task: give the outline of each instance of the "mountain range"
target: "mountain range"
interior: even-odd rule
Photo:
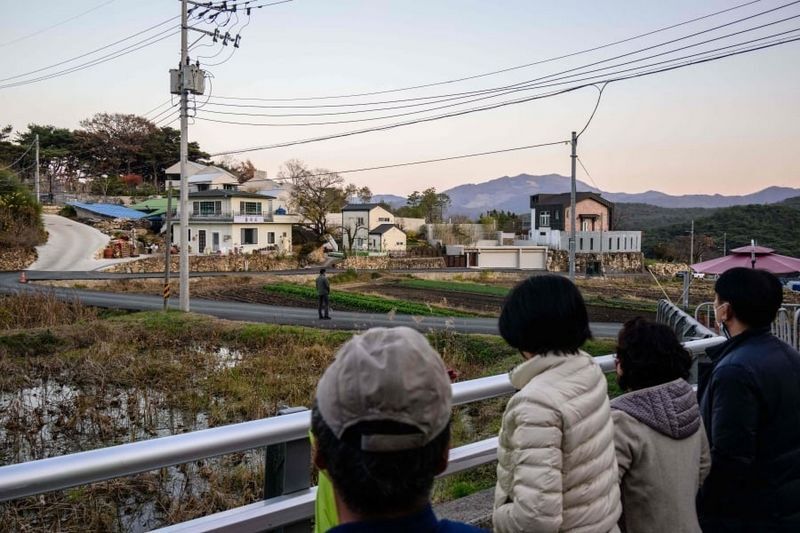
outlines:
[[[570,192],[570,178],[557,174],[539,175],[520,174],[512,177],[506,176],[475,184],[460,185],[444,191],[452,199],[448,214],[461,214],[473,217],[492,209],[504,210],[519,213],[529,212],[529,195],[541,193],[550,194]],[[578,191],[587,191],[599,193],[605,198],[616,203],[640,203],[669,208],[714,208],[753,204],[768,204],[780,202],[789,198],[800,196],[800,188],[782,187],[773,186],[750,194],[733,196],[697,194],[687,195],[671,195],[657,191],[648,191],[640,193],[613,193],[605,192],[582,181],[578,180],[576,184]],[[372,197],[375,202],[385,202],[394,207],[405,205],[406,198],[389,194],[379,194]]]

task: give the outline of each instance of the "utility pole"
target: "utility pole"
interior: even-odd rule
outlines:
[[[180,218],[180,258],[179,262],[180,276],[180,309],[185,312],[189,312],[189,259],[188,254],[189,246],[188,185],[187,167],[188,157],[188,90],[189,86],[188,73],[188,13],[187,0],[181,0],[181,58],[179,74],[180,78],[180,125],[181,129],[180,148],[180,198],[179,202]]]
[[[166,231],[165,248],[165,275],[164,298],[164,310],[168,310],[168,305],[170,289],[171,259],[172,235],[172,185],[170,181],[167,191]]]
[[[35,133],[35,187],[36,199],[37,203],[41,203],[40,190],[40,148],[39,135]]]
[[[576,245],[576,180],[577,138],[576,132],[573,131],[571,137],[571,184],[570,207],[570,216],[571,224],[569,242],[569,279],[574,281],[575,277]]]
[[[694,258],[694,220],[692,220],[691,223],[691,231],[690,248],[689,265],[693,264]]]
[[[723,256],[726,256],[727,254],[727,234],[725,231],[723,234]]]

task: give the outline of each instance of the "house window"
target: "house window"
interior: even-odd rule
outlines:
[[[275,244],[275,233],[273,232],[268,232],[267,235],[267,243],[270,244]]]
[[[237,190],[237,186],[233,184],[224,184],[223,187],[224,190]]]
[[[379,217],[378,220],[380,222],[386,222],[386,223],[390,222],[390,218],[386,217]]]
[[[252,215],[262,215],[262,204],[259,202],[248,202],[240,201],[240,210],[241,214]]]
[[[197,184],[197,186],[196,186],[198,191],[204,191],[209,190],[210,186],[209,184]]]
[[[364,217],[357,217],[356,220],[356,224],[360,225],[364,225]]]
[[[363,238],[357,238],[356,241],[356,245],[359,247],[363,247]]]
[[[590,231],[590,221],[587,219],[583,219],[582,222],[582,231]]]
[[[241,228],[241,243],[244,245],[251,245],[258,244],[257,237],[257,228]]]
[[[542,227],[549,227],[550,225],[550,215],[549,211],[542,211],[540,214],[540,224],[538,224]]]
[[[221,201],[194,201],[193,204],[193,210],[195,215],[208,216],[213,215],[217,215],[221,213]]]

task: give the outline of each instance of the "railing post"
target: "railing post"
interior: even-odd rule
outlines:
[[[267,446],[265,452],[265,465],[264,498],[267,499],[296,492],[310,487],[310,477],[311,467],[310,463],[311,453],[310,440],[306,437],[296,440]],[[305,520],[272,531],[276,533],[309,533],[311,529],[311,520]],[[277,414],[279,416],[308,411],[306,407],[292,407],[279,410]]]

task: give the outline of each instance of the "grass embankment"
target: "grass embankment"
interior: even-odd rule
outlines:
[[[497,285],[488,285],[471,282],[445,281],[414,279],[400,281],[399,286],[424,290],[424,289],[487,295],[504,298],[510,292],[510,288]],[[658,304],[639,301],[632,301],[624,299],[604,296],[586,288],[581,287],[586,304],[611,308],[624,309],[646,312],[656,312]]]
[[[271,416],[282,406],[310,406],[319,377],[352,332],[234,322],[178,312],[145,312],[100,319],[89,310],[53,307],[42,295],[44,308],[54,310],[47,327],[0,331],[0,464],[7,464]],[[0,522],[11,530],[108,530],[147,529],[251,503],[263,496],[263,453],[255,450],[121,479],[15,501],[0,507]],[[520,362],[520,355],[498,337],[441,331],[427,334],[449,368],[456,370],[462,380],[503,373]],[[507,398],[498,398],[454,409],[453,446],[457,446],[496,435]],[[434,494],[437,501],[448,500],[494,485],[494,467],[490,465],[437,482]],[[33,325],[42,315],[26,294],[3,298],[1,303],[19,312],[20,324]],[[585,349],[594,355],[610,353],[614,346],[600,339],[586,344]]]
[[[341,305],[351,309],[357,309],[364,312],[387,313],[392,311],[402,314],[425,316],[465,317],[475,316],[475,314],[441,307],[372,295],[358,294],[339,291],[333,291],[330,296],[330,302],[332,306]],[[307,299],[317,299],[316,289],[313,287],[288,283],[276,283],[264,286],[265,291],[292,297],[299,297]]]

